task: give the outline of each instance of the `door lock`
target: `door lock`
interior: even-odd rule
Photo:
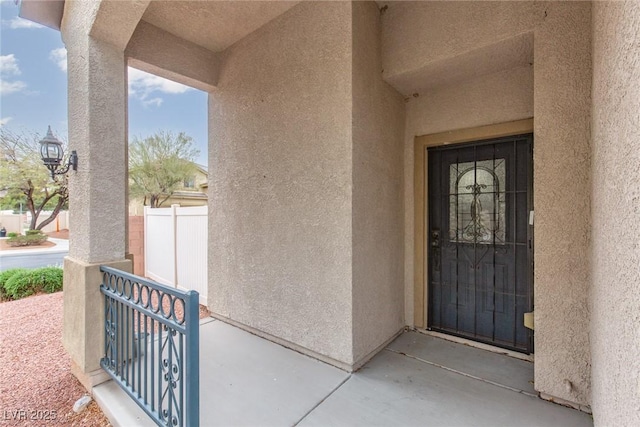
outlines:
[[[435,248],[439,247],[440,245],[439,239],[440,235],[439,230],[434,229],[434,230],[431,231],[431,246]]]

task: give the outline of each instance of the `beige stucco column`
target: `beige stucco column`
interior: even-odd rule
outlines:
[[[640,338],[640,225],[640,190],[637,185],[640,180],[640,115],[640,88],[637,83],[640,79],[640,2],[595,2],[593,8],[593,35],[592,202],[591,209],[593,221],[591,255],[592,281],[590,292],[590,306],[591,312],[590,335],[592,386],[592,404],[595,426],[640,425],[640,359],[637,354]]]
[[[127,271],[131,270],[130,261],[125,260],[126,240],[126,179],[127,175],[126,152],[126,93],[125,62],[123,52],[106,43],[88,37],[67,43],[69,83],[69,145],[79,153],[78,171],[70,176],[69,197],[71,222],[69,255],[64,263],[64,323],[63,342],[72,359],[72,370],[87,389],[106,379],[99,366],[104,336],[104,302],[99,290],[101,276],[99,270],[100,265],[108,264]]]
[[[590,404],[589,314],[588,297],[590,278],[590,190],[591,48],[591,4],[575,2],[550,2],[545,5],[545,18],[536,29],[534,40],[534,127],[535,279],[535,388],[545,398],[561,399],[578,404],[584,409]]]
[[[64,319],[63,342],[72,359],[72,371],[87,389],[107,379],[99,364],[104,344],[104,301],[99,289],[101,281],[100,266],[107,265],[131,272],[131,262],[125,259],[127,211],[126,190],[127,185],[126,64],[124,49],[125,42],[115,44],[112,39],[105,41],[90,35],[100,17],[100,2],[66,2],[62,33],[68,53],[68,78],[69,146],[78,153],[78,171],[70,174],[69,186],[70,222],[70,250],[64,264]]]

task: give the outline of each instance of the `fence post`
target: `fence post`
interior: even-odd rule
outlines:
[[[148,245],[148,233],[147,229],[148,219],[148,206],[143,206],[143,229],[144,237],[143,235],[144,257],[144,276],[149,278],[148,269],[148,265],[149,265],[147,257],[148,249],[147,251]]]
[[[199,370],[199,294],[192,290],[186,293],[185,316],[185,320],[187,331],[185,335],[187,340],[186,345],[187,351],[186,370],[185,374],[187,381],[185,406],[186,420],[186,425],[190,427],[198,427],[200,410],[199,405],[199,381],[200,377]]]
[[[172,204],[171,207],[172,233],[172,245],[171,243],[173,254],[173,283],[175,288],[178,288],[178,267],[177,244],[177,209],[181,206],[178,204]]]

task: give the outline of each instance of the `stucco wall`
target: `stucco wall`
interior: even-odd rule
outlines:
[[[388,9],[382,14],[382,61],[384,78],[390,82],[401,81],[405,75],[412,75],[420,79],[421,72],[429,69],[431,64],[462,57],[470,52],[513,38],[529,31],[542,19],[544,5],[539,2],[480,1],[451,1],[397,2],[386,2]],[[450,69],[450,75],[460,71],[456,69]],[[501,59],[494,56],[493,61],[497,62]],[[469,75],[473,74],[473,70],[469,70]]]
[[[582,404],[588,404],[590,367],[588,333],[589,241],[590,203],[589,156],[590,72],[590,4],[577,2],[429,2],[396,4],[389,1],[389,8],[383,15],[383,75],[389,82],[400,81],[407,87],[406,75],[419,80],[434,62],[456,64],[460,58],[491,46],[501,46],[501,41],[533,31],[534,71],[528,65],[514,64],[515,68],[479,76],[469,71],[470,80],[432,88],[423,82],[415,82],[416,87],[428,87],[415,98],[408,94],[405,140],[405,296],[406,318],[410,324],[413,317],[413,269],[416,261],[412,257],[414,244],[413,203],[413,136],[513,120],[534,116],[535,124],[534,134],[535,261],[535,296],[536,328],[535,355],[536,389],[546,394]]]
[[[615,3],[595,2],[593,8],[593,153],[592,166],[593,174],[592,285],[591,292],[592,406],[596,425],[640,426],[640,284],[640,191],[638,187],[640,180],[640,51],[640,3],[630,1]]]
[[[64,316],[63,343],[72,360],[71,371],[88,390],[109,378],[99,366],[104,340],[104,299],[99,290],[101,281],[100,266],[106,264],[125,271],[131,271],[131,262],[125,259],[127,248],[127,135],[126,116],[127,112],[126,69],[124,46],[144,10],[145,2],[119,2],[117,6],[112,3],[66,1],[61,31],[67,51],[68,73],[68,98],[69,148],[78,152],[78,170],[69,173],[70,236],[70,250],[64,266]],[[110,152],[105,157],[105,146]]]
[[[402,96],[381,79],[380,30],[380,14],[374,2],[353,2],[353,230],[353,359],[357,362],[384,343],[404,326],[403,227],[403,156],[404,104]]]
[[[211,90],[217,83],[220,66],[220,58],[218,54],[176,36],[144,21],[140,21],[137,26],[128,44],[125,52],[128,58],[129,65],[150,73],[207,91]],[[162,45],[162,50],[156,47]]]
[[[124,53],[112,44],[88,36],[98,12],[98,3],[66,2],[62,29],[63,40],[67,49],[68,83],[69,149],[78,151],[78,170],[69,174],[70,232],[69,257],[91,263],[124,259],[126,248],[126,221],[127,215],[125,190],[127,186],[126,145],[126,91]],[[109,156],[104,155],[104,146],[109,146]]]
[[[209,200],[210,204],[209,237],[209,307],[215,313],[345,363],[352,362],[352,250],[352,197],[351,4],[342,3],[305,3],[298,5],[226,50],[218,87],[209,96]]]
[[[535,389],[544,393],[582,404],[590,404],[589,316],[588,295],[590,283],[590,127],[591,105],[591,4],[587,2],[551,2],[545,6],[546,17],[536,29],[534,51],[534,159],[535,249],[534,289],[535,317]]]

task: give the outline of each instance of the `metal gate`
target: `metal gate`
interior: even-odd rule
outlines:
[[[100,289],[105,298],[105,332],[104,355],[99,364],[111,377],[151,418],[158,426],[199,427],[199,315],[198,292],[191,290],[186,292],[168,287],[113,268],[102,266],[100,269],[103,279]]]
[[[526,353],[532,351],[533,333],[524,326],[524,313],[533,311],[533,245],[532,150],[533,138],[531,134],[428,149],[428,278],[429,282],[428,317],[428,328],[435,330]]]

